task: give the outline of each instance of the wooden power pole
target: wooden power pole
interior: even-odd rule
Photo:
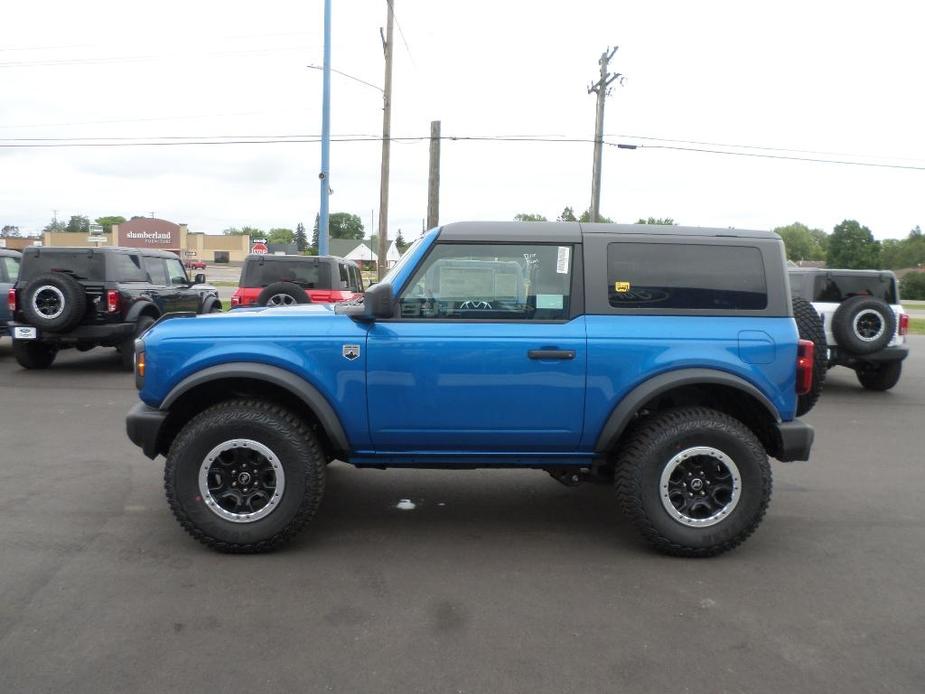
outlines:
[[[441,121],[431,121],[430,148],[428,192],[427,229],[435,228],[439,223],[439,201],[440,167]]]
[[[606,49],[599,60],[600,70],[600,79],[589,87],[588,93],[597,93],[594,147],[592,177],[592,187],[590,213],[590,222],[597,222],[600,216],[600,196],[605,100],[611,91],[610,84],[615,80],[623,76],[618,73],[608,73],[609,62],[619,47],[615,47]]]
[[[390,131],[392,79],[394,0],[386,0],[388,6],[386,31],[384,37],[380,27],[380,34],[382,41],[385,59],[383,123],[380,185],[379,227],[378,232],[378,279],[383,280],[387,270],[388,234],[388,207],[390,156]]]

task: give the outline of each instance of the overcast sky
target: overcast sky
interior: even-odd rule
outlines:
[[[607,101],[606,131],[608,141],[659,144],[648,137],[838,153],[765,152],[793,156],[925,166],[922,28],[925,24],[925,4],[918,2],[590,2],[394,0],[399,27],[395,40],[393,136],[427,136],[431,119],[442,119],[444,135],[525,135],[591,139],[594,125],[594,98],[586,89],[596,77],[598,57],[608,45],[620,45],[611,67],[627,77]],[[304,66],[322,63],[322,0],[106,2],[5,3],[0,42],[0,142],[26,138],[312,135],[320,134],[321,74]],[[227,226],[288,227],[313,223],[319,201],[320,146],[312,143],[189,146],[20,149],[0,148],[0,222],[36,232],[52,217],[149,214],[189,224],[191,230],[218,233]],[[828,230],[845,218],[857,218],[880,238],[900,237],[925,220],[925,170],[874,168],[647,148],[628,151],[605,147],[601,212],[623,223],[649,216],[670,216],[682,224],[769,228],[797,220]],[[518,212],[541,213],[553,220],[566,204],[583,211],[590,204],[591,143],[443,142],[441,220],[510,219]],[[376,85],[384,82],[379,27],[385,24],[386,0],[334,0],[332,65]],[[367,228],[379,202],[380,145],[376,141],[332,144],[331,210],[360,214]],[[426,208],[428,144],[393,144],[389,234],[419,235]],[[335,74],[332,83],[332,134],[377,136],[381,131],[381,93]]]

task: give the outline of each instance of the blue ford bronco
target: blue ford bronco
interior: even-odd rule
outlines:
[[[782,461],[808,460],[814,430],[795,418],[799,397],[813,386],[813,343],[800,339],[791,304],[783,243],[771,232],[606,224],[471,222],[448,224],[425,233],[362,301],[248,309],[212,316],[165,316],[135,342],[135,374],[141,400],[127,415],[128,436],[150,459],[165,454],[165,490],[172,512],[191,535],[214,549],[231,552],[265,552],[287,541],[316,514],[324,492],[326,464],[337,458],[358,467],[448,468],[516,467],[546,470],[564,484],[603,480],[615,486],[620,506],[645,539],[667,554],[709,557],[737,546],[756,529],[767,509],[772,485],[768,455]]]

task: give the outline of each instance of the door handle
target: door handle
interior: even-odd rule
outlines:
[[[543,360],[571,360],[575,358],[576,354],[575,350],[543,349],[533,349],[528,351],[528,356],[530,359]]]

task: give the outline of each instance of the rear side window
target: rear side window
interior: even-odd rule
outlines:
[[[6,282],[15,283],[18,277],[20,260],[15,257],[5,256],[0,259],[0,277]]]
[[[839,303],[855,296],[868,296],[880,299],[889,304],[898,304],[894,278],[888,275],[841,275],[830,273],[817,275],[814,279],[813,294],[813,301]]]
[[[613,308],[646,310],[653,309],[728,311],[736,310],[764,310],[767,306],[767,290],[761,251],[755,247],[662,243],[617,242],[608,244],[607,259],[609,303]]]
[[[137,255],[132,255],[117,253],[110,256],[111,269],[110,275],[114,281],[123,282],[147,282],[147,277],[146,273],[141,264],[141,258]]]
[[[276,282],[292,282],[306,289],[332,289],[331,267],[329,263],[311,260],[307,261],[301,260],[251,261],[246,265],[243,281],[243,286],[250,287],[265,287]]]
[[[169,284],[166,266],[163,258],[149,257],[144,257],[143,264],[151,283],[158,286],[166,286]]]
[[[104,281],[105,273],[105,260],[103,254],[90,252],[57,252],[42,249],[40,252],[27,254],[22,269],[22,280],[27,281],[38,275],[50,272],[61,272],[67,274],[79,280]]]

